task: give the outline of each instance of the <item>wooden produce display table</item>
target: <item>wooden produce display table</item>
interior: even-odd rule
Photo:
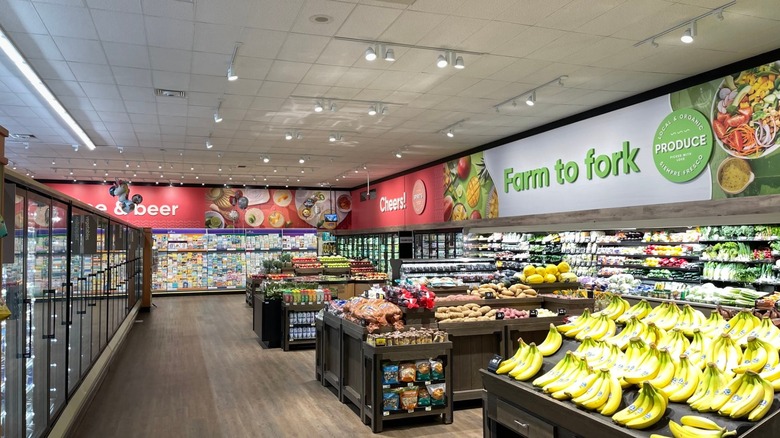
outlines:
[[[444,297],[449,295],[462,294],[466,294],[469,289],[469,286],[454,286],[452,287],[429,287],[429,291],[430,290],[435,293],[437,297]]]
[[[263,279],[248,277],[246,283],[246,299],[247,303],[250,307],[254,306],[254,301],[253,297],[258,291],[264,280]]]
[[[447,332],[452,343],[452,360],[450,368],[451,382],[453,397],[453,401],[481,399],[483,391],[479,369],[485,367],[493,356],[507,350],[505,345],[506,339],[505,332],[506,322],[502,320],[489,321],[463,322],[439,324],[439,328]]]
[[[339,377],[340,385],[339,398],[342,403],[349,401],[359,408],[363,407],[363,390],[364,384],[363,380],[362,351],[363,345],[367,335],[367,330],[362,326],[347,320],[343,320],[341,328],[340,347],[341,373]]]
[[[453,402],[452,383],[451,350],[454,345],[450,342],[412,345],[376,347],[363,342],[363,372],[366,377],[364,381],[363,394],[364,403],[361,407],[361,417],[365,424],[370,424],[373,432],[377,433],[383,431],[383,422],[408,418],[426,416],[441,416],[445,424],[451,424],[453,420],[452,400]],[[446,383],[445,395],[446,405],[440,406],[418,407],[410,411],[384,411],[383,394],[385,389],[422,385],[428,383]],[[382,365],[384,361],[405,362],[413,362],[418,359],[440,358],[444,365],[444,379],[428,382],[401,383],[392,385],[384,385]]]
[[[323,327],[324,323],[323,320],[315,319],[315,335],[316,333],[315,342],[315,379],[319,382],[324,385],[323,375],[322,371],[323,355],[323,351],[322,347],[323,341]]]
[[[480,374],[485,391],[483,403],[484,437],[507,438],[512,436],[554,438],[573,438],[583,436],[605,438],[648,437],[652,434],[672,436],[668,426],[668,418],[678,422],[683,415],[696,415],[710,418],[730,430],[737,429],[739,437],[754,438],[780,437],[780,393],[775,394],[775,402],[771,412],[759,422],[738,421],[719,416],[714,413],[699,413],[691,409],[687,404],[669,403],[665,418],[646,430],[634,430],[617,425],[608,417],[581,409],[571,402],[556,400],[531,385],[531,381],[519,382],[505,375],[498,376],[483,369]],[[567,351],[576,349],[580,344],[577,340],[564,339],[561,349],[553,355],[544,359],[542,368],[537,376],[547,372],[564,357]],[[621,409],[635,400],[638,395],[636,386],[623,391],[623,402]]]
[[[295,336],[295,329],[305,329],[315,327],[315,318],[313,314],[317,312],[323,308],[324,303],[298,304],[284,303],[282,307],[283,312],[281,324],[282,324],[282,347],[284,351],[289,351],[292,347],[299,346],[314,347],[316,342],[316,334],[312,328],[311,332],[311,337],[305,337],[301,335]],[[305,320],[301,317],[303,312],[311,315],[310,320]]]
[[[473,303],[482,306],[487,305],[494,309],[504,308],[502,307],[512,308],[520,310],[529,310],[542,307],[543,301],[543,297],[521,298],[482,299],[477,298],[468,300],[447,301],[446,296],[436,300],[436,308],[441,307],[460,306],[464,304]]]
[[[509,358],[514,354],[519,345],[518,338],[522,338],[527,343],[535,342],[538,345],[545,339],[549,331],[549,327],[550,323],[557,325],[564,323],[564,316],[557,316],[555,317],[536,317],[505,320],[506,331],[505,334],[506,340],[505,344],[506,350],[502,350],[499,354],[502,354],[504,358]]]
[[[322,362],[321,369],[323,386],[330,385],[335,389],[338,397],[341,401],[341,384],[340,377],[342,374],[341,349],[341,343],[342,319],[325,312],[323,319],[321,340],[322,356]]]

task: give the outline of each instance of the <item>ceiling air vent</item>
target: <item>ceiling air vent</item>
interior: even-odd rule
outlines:
[[[172,97],[184,98],[187,96],[186,95],[184,91],[175,90],[161,89],[155,89],[155,96]]]
[[[32,140],[36,139],[36,135],[31,134],[9,133],[9,137],[15,140],[24,141]]]

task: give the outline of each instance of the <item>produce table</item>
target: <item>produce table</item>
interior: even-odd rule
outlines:
[[[361,417],[365,424],[370,424],[374,433],[382,432],[384,421],[389,421],[414,417],[427,416],[442,416],[445,424],[451,424],[453,420],[452,403],[453,398],[451,380],[451,361],[450,352],[452,348],[452,342],[412,345],[377,347],[363,343],[363,372],[366,377],[363,390],[364,398],[364,403],[361,408]],[[411,411],[383,411],[383,389],[402,387],[408,384],[402,383],[391,385],[383,385],[382,361],[410,361],[429,358],[441,358],[444,365],[444,379],[432,383],[446,383],[446,405],[439,406],[418,407]],[[414,382],[409,385],[425,384],[427,382]]]
[[[770,413],[760,422],[736,421],[710,413],[699,413],[691,409],[687,404],[669,403],[665,418],[646,430],[634,430],[617,425],[608,417],[581,409],[569,401],[558,401],[531,385],[531,381],[519,382],[505,375],[498,376],[483,369],[479,371],[486,391],[483,405],[484,437],[527,436],[531,437],[570,438],[581,436],[604,438],[621,437],[649,437],[652,433],[672,436],[668,426],[668,418],[678,421],[683,415],[697,415],[709,418],[731,429],[738,429],[739,437],[756,438],[769,438],[780,437],[780,394],[775,394],[775,402]],[[578,341],[564,339],[561,349],[555,354],[544,359],[542,369],[537,376],[547,372],[565,356],[566,351],[575,350],[579,345]],[[624,407],[636,399],[638,392],[636,387],[623,391]]]
[[[430,290],[435,293],[437,297],[439,296],[443,296],[459,294],[465,294],[469,290],[469,286],[454,286],[452,287],[429,287],[429,291]]]
[[[342,320],[342,325],[340,341],[341,365],[341,373],[339,379],[341,385],[339,393],[341,402],[350,401],[361,410],[361,417],[362,419],[363,393],[363,364],[362,349],[368,331],[362,326],[347,320]]]
[[[331,385],[335,390],[340,400],[342,399],[341,390],[341,383],[340,379],[342,374],[341,349],[341,343],[342,319],[325,312],[323,317],[322,334],[322,371],[322,383],[324,386]]]
[[[567,315],[577,315],[581,314],[583,310],[587,308],[592,311],[594,307],[595,301],[593,298],[575,298],[573,299],[563,298],[546,295],[543,297],[545,304],[545,308],[554,311],[561,309],[565,309]]]
[[[543,299],[542,297],[525,298],[512,298],[490,299],[474,299],[453,301],[449,301],[444,297],[435,301],[436,307],[441,307],[458,306],[469,303],[473,303],[482,306],[487,305],[495,309],[506,307],[514,308],[520,310],[528,310],[542,307]]]
[[[253,313],[253,330],[260,339],[259,342],[263,348],[278,348],[281,346],[282,334],[282,317],[281,313],[282,301],[278,299],[270,300],[266,300],[264,294],[254,294]]]
[[[315,342],[315,379],[324,385],[323,375],[322,371],[323,355],[323,351],[322,347],[323,341],[323,327],[324,323],[323,320],[315,319],[315,331],[316,335]]]

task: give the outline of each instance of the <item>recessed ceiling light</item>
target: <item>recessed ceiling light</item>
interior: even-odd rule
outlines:
[[[316,14],[318,15],[314,15],[309,18],[312,22],[319,24],[326,24],[332,21],[332,17],[322,14]]]

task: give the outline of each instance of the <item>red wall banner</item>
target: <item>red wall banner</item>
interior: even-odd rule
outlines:
[[[144,200],[131,213],[124,213],[117,205],[117,199],[109,194],[109,184],[83,184],[51,183],[51,187],[68,195],[139,227],[170,228],[318,228],[326,229],[349,228],[351,221],[352,199],[349,192],[343,191],[292,190],[182,187],[170,186],[130,186],[131,195],[140,194]],[[325,215],[336,214],[337,222],[325,222]],[[241,208],[240,198],[246,198],[246,208]]]

